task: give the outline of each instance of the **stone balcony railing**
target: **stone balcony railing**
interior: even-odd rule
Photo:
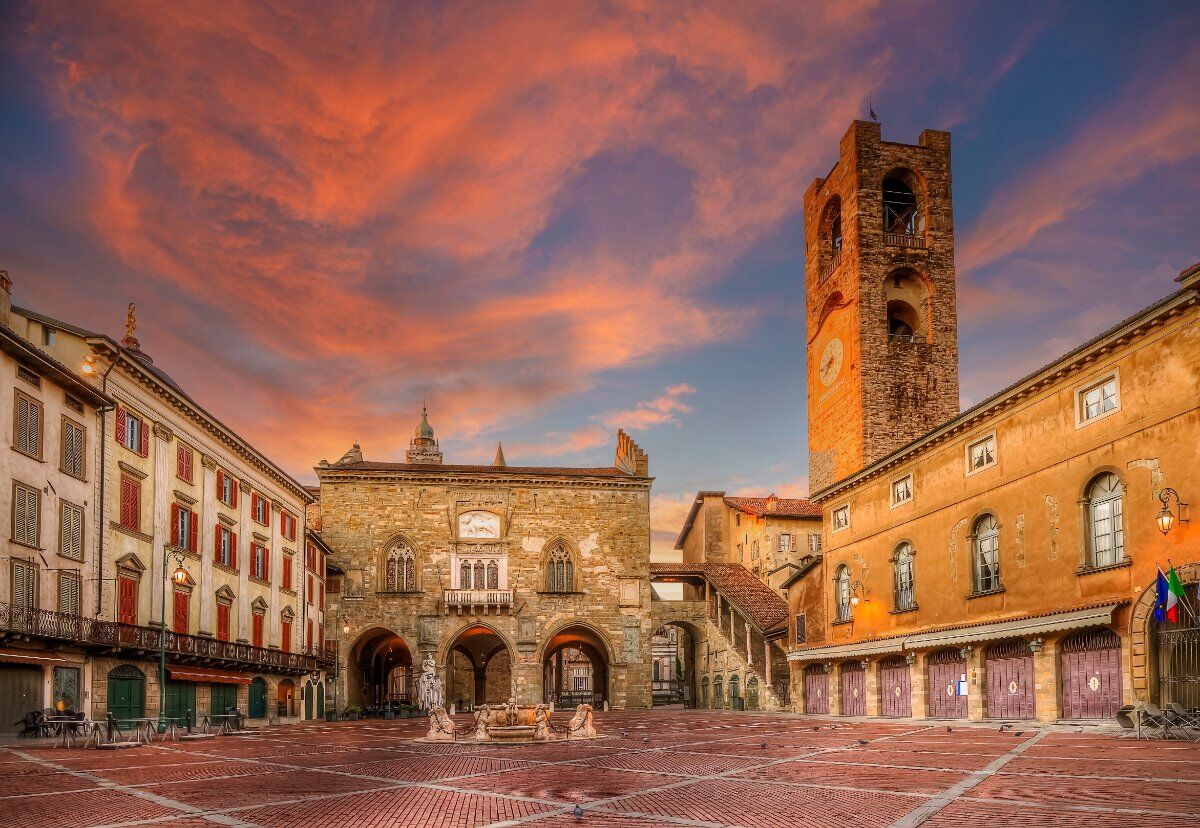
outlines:
[[[0,603],[0,638],[34,639],[73,643],[92,650],[142,656],[159,653],[162,643],[160,628],[126,624],[45,610]],[[318,648],[303,652],[289,652],[252,646],[248,644],[172,632],[166,632],[165,649],[172,660],[238,669],[257,669],[296,674],[332,669],[335,657],[334,651]]]
[[[926,238],[922,235],[913,235],[901,233],[896,233],[884,232],[883,237],[884,243],[887,245],[911,248],[926,248]]]
[[[451,590],[444,590],[444,602],[447,612],[452,608],[457,609],[461,615],[464,609],[484,608],[485,613],[491,608],[496,608],[497,612],[505,608],[511,609],[513,602],[513,591],[497,589],[477,590]]]

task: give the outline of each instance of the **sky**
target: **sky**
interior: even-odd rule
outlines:
[[[836,162],[838,141],[852,120],[877,112],[886,140],[914,143],[925,127],[952,131],[962,406],[967,407],[1173,290],[1175,274],[1200,258],[1200,9],[1195,3],[734,2],[250,3],[123,2],[9,2],[0,7],[0,266],[14,278],[14,302],[119,338],[128,301],[136,301],[141,346],[200,402],[300,480],[359,441],[367,459],[401,460],[424,401],[449,463],[489,463],[500,440],[510,465],[611,465],[617,428],[626,428],[650,455],[654,555],[668,555],[697,489],[800,497],[807,493],[802,200],[807,186]]]

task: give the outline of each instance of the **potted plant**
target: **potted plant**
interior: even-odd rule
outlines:
[[[345,718],[350,721],[358,721],[363,709],[357,705],[350,705],[345,708]]]
[[[325,711],[325,720],[328,722],[336,722],[338,719],[338,714],[336,710],[331,708]]]

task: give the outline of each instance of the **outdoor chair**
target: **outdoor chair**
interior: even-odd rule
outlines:
[[[1178,702],[1167,703],[1167,708],[1164,712],[1170,721],[1178,728],[1195,731],[1197,735],[1197,740],[1200,740],[1200,713],[1189,711]]]
[[[1154,703],[1146,702],[1142,708],[1142,723],[1150,729],[1158,729],[1158,738],[1164,739],[1177,737],[1187,738],[1186,732],[1180,724]]]
[[[1125,705],[1118,710],[1115,714],[1115,718],[1117,722],[1124,730],[1133,731],[1138,731],[1137,738],[1141,738],[1140,733],[1139,722],[1134,720],[1138,710],[1132,705]]]
[[[37,737],[41,735],[40,720],[40,714],[36,711],[32,711],[25,714],[23,718],[13,724],[21,727],[17,735],[22,738]]]

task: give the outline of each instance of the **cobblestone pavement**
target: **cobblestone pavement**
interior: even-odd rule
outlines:
[[[6,741],[0,749],[0,826],[74,828],[145,825],[184,828],[219,825],[310,828],[360,826],[639,826],[818,826],[1011,825],[1200,827],[1200,744],[1148,742],[1072,730],[1044,730],[902,722],[842,722],[777,716],[673,710],[597,713],[597,726],[606,737],[597,741],[516,746],[434,744],[411,741],[425,730],[424,720],[317,723],[273,728],[259,736],[165,743],[114,752],[54,748],[45,742]]]

